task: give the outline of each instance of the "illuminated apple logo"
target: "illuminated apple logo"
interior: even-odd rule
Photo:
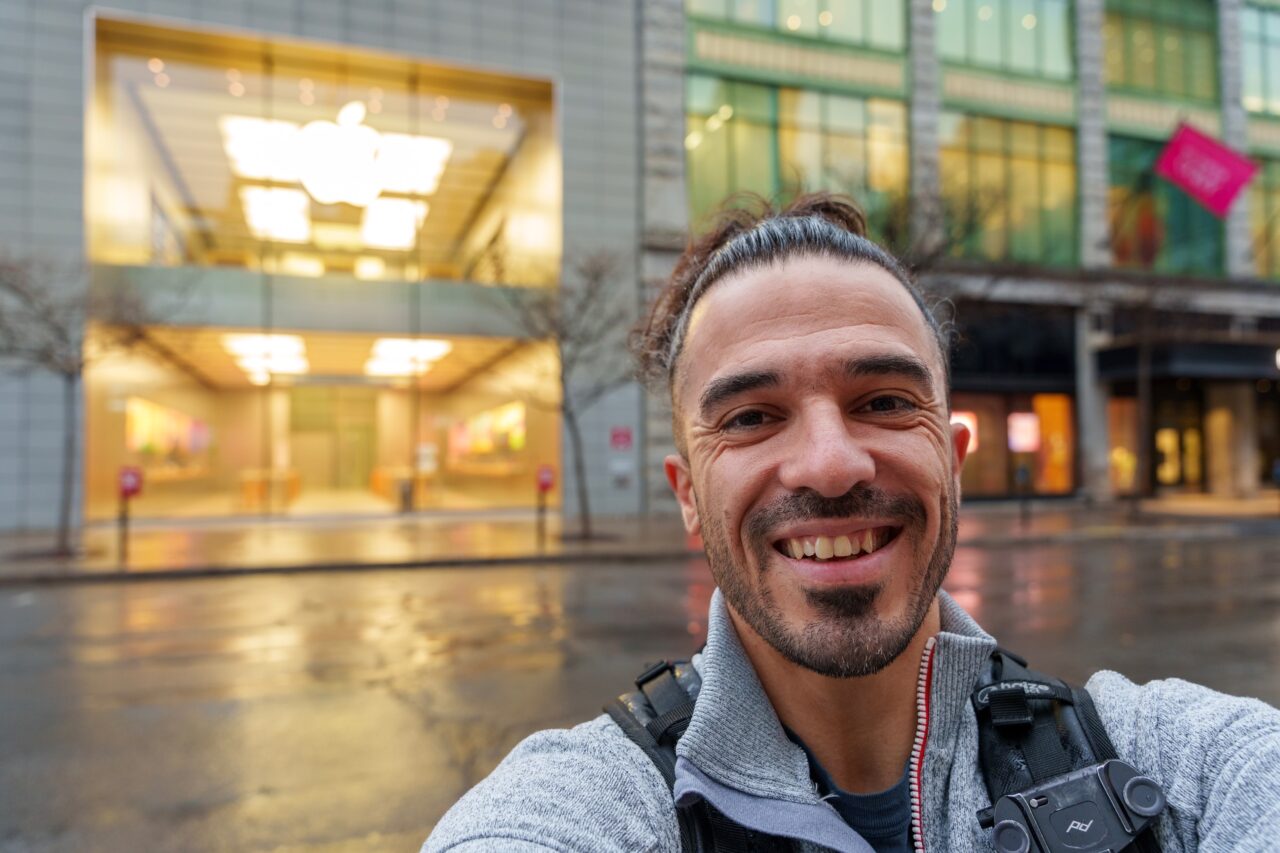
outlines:
[[[380,195],[382,188],[378,159],[381,135],[370,126],[361,124],[366,114],[365,104],[354,100],[343,106],[338,114],[336,123],[322,120],[310,122],[301,128],[297,135],[298,173],[302,185],[313,198],[323,204],[345,203],[364,208]]]

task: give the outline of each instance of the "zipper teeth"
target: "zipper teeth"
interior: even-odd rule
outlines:
[[[926,642],[918,675],[916,696],[917,716],[917,724],[910,757],[910,771],[911,819],[916,853],[924,853],[924,840],[922,808],[921,774],[929,726],[929,690],[931,682],[933,655],[937,638],[931,637]]]

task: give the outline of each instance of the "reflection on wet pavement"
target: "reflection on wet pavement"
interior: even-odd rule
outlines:
[[[414,850],[441,813],[524,735],[540,727],[574,724],[591,716],[650,659],[689,655],[702,641],[711,580],[700,560],[650,564],[553,566],[227,578],[0,591],[0,851]],[[947,586],[1000,640],[1046,670],[1078,680],[1097,668],[1115,668],[1139,680],[1176,675],[1280,703],[1280,541],[1236,539],[1206,542],[1143,543],[959,550]]]

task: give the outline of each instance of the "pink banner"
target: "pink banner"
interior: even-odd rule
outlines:
[[[1187,124],[1183,123],[1178,126],[1155,164],[1155,172],[1182,189],[1218,217],[1224,217],[1235,198],[1257,171],[1257,165],[1238,152]]]

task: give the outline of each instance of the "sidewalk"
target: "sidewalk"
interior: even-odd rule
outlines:
[[[31,534],[0,537],[0,585],[69,581],[186,577],[241,573],[280,573],[361,569],[473,565],[556,563],[572,561],[648,561],[699,556],[700,543],[687,537],[678,519],[598,519],[596,529],[603,536],[588,542],[561,539],[561,518],[549,514],[545,542],[540,548],[533,514],[524,510],[501,513],[462,513],[396,517],[360,517],[259,520],[236,519],[136,524],[131,534],[127,564],[122,567],[114,525],[92,525],[82,534],[83,553],[73,558],[42,557],[38,551],[49,548],[50,536]],[[1222,502],[1184,501],[1171,513],[1169,500],[1144,504],[1141,516],[1132,520],[1128,506],[1089,508],[1074,502],[1034,503],[1024,523],[1018,503],[972,503],[962,510],[959,544],[976,548],[1154,538],[1168,539],[1223,538],[1248,534],[1280,534],[1280,497],[1265,502],[1272,512],[1264,517],[1261,505],[1224,516]]]

